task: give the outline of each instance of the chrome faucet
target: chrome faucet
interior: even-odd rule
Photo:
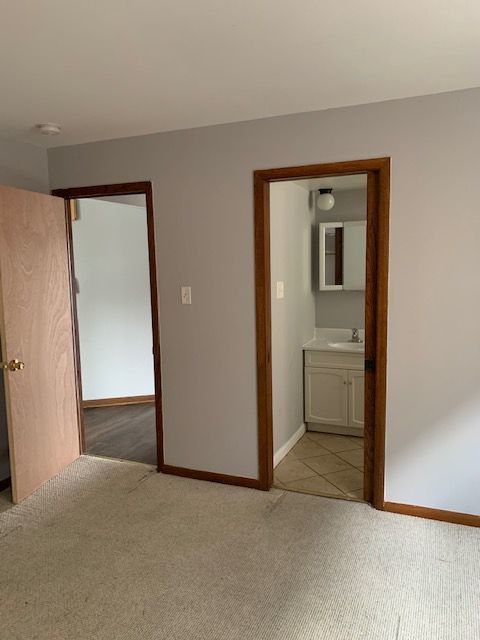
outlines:
[[[353,328],[352,331],[352,336],[350,342],[355,343],[359,343],[363,342],[360,338],[358,328]]]

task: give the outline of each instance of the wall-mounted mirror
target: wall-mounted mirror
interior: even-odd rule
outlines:
[[[319,224],[319,233],[320,247],[319,251],[320,261],[320,290],[343,290],[343,222],[327,222]]]
[[[365,290],[366,249],[366,221],[347,221],[345,222],[331,222],[319,223],[319,289],[328,291],[337,290]]]

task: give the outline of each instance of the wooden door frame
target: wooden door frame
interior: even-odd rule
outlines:
[[[367,237],[365,315],[365,360],[374,361],[374,371],[365,371],[365,473],[364,499],[377,508],[384,509],[384,488],[386,401],[387,329],[389,239],[390,163],[390,157],[260,170],[254,171],[255,249],[256,316],[259,475],[260,489],[269,490],[273,482],[273,422],[272,399],[271,322],[270,210],[270,182],[359,174],[367,174]]]
[[[76,370],[80,449],[83,454],[85,447],[85,438],[83,414],[83,406],[79,341],[78,319],[75,293],[74,288],[74,270],[71,208],[68,202],[78,199],[125,195],[145,195],[146,205],[149,264],[151,310],[154,364],[156,421],[157,457],[157,470],[160,471],[164,462],[163,433],[162,389],[161,378],[161,358],[156,258],[153,198],[152,185],[150,181],[102,185],[53,190],[52,195],[66,199],[66,208],[67,239],[71,278],[71,301],[74,319],[74,339]]]

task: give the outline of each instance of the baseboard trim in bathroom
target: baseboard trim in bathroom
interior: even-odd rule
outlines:
[[[443,510],[413,505],[389,502],[384,502],[384,511],[400,514],[452,523],[475,527],[480,527],[480,516],[476,515]]]
[[[82,401],[82,408],[93,408],[117,406],[123,406],[137,404],[155,403],[155,395],[143,395],[141,396],[118,397],[86,400]]]
[[[363,429],[348,427],[341,427],[337,425],[331,425],[316,423],[307,423],[307,431],[318,433],[323,433],[341,435],[359,437],[363,437],[364,435]]]
[[[283,459],[295,445],[306,432],[306,427],[305,423],[302,423],[295,433],[291,437],[274,455],[273,464],[275,469]]]
[[[238,486],[257,489],[261,489],[259,479],[249,478],[238,476],[229,475],[206,471],[192,469],[165,464],[162,464],[160,470],[161,472],[166,474],[175,475],[188,478]]]

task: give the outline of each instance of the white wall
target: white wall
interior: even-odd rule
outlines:
[[[14,187],[44,193],[49,193],[47,151],[28,144],[18,143],[11,140],[0,138],[0,185]],[[0,373],[0,481],[10,476],[7,427],[5,408],[5,398],[3,382],[3,374]]]
[[[78,200],[79,219],[73,223],[73,240],[75,272],[80,287],[77,296],[83,400],[134,396],[154,394],[153,359],[146,212],[145,207],[141,207],[92,199]]]
[[[314,231],[315,245],[314,259],[315,263],[314,280],[316,291],[315,301],[316,315],[316,326],[326,328],[364,328],[365,308],[364,302],[365,298],[365,291],[318,291],[318,223],[322,222],[362,220],[366,219],[366,189],[353,189],[342,191],[335,191],[335,206],[329,211],[323,211],[316,208],[316,227]]]
[[[133,205],[141,207],[145,207],[145,196],[142,194],[130,194],[128,195],[122,195],[114,196],[116,195],[109,196],[105,196],[97,198],[98,201],[118,202],[117,203]]]
[[[176,465],[250,477],[258,477],[257,432],[253,196],[252,170],[385,156],[392,156],[386,468],[386,500],[480,514],[480,466],[477,459],[480,448],[480,341],[476,340],[480,311],[479,244],[480,230],[478,160],[480,153],[480,89],[218,126],[59,148],[48,151],[52,188],[140,180],[153,180],[156,212],[161,321],[166,462]],[[193,305],[181,306],[179,297],[180,284],[193,285]]]
[[[302,345],[313,337],[315,325],[315,299],[312,287],[312,233],[314,222],[314,213],[309,207],[309,191],[293,182],[279,182],[271,185],[270,198],[271,232],[272,330],[272,385],[273,407],[273,440],[275,453],[285,445],[304,423],[303,398],[303,360]],[[276,299],[276,281],[284,281],[284,299]]]

